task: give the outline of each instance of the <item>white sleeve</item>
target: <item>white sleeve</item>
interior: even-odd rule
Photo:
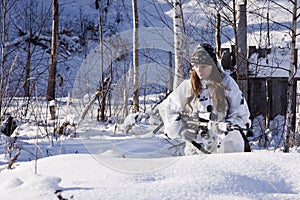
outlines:
[[[228,112],[225,120],[231,123],[236,124],[240,126],[245,128],[247,124],[251,125],[250,116],[250,114],[247,103],[239,87],[232,77],[231,78],[228,74],[225,81],[227,82],[225,86],[226,90],[226,96],[228,100],[229,106]]]
[[[181,120],[177,120],[179,119],[179,113],[183,111],[184,101],[188,94],[189,90],[189,80],[186,80],[180,84],[162,103],[158,106],[159,112],[164,123],[164,132],[171,138],[178,138],[180,137],[179,133],[182,126],[182,124]]]

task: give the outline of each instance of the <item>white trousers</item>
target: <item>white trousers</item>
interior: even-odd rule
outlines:
[[[220,137],[219,138],[219,145],[216,145],[214,149],[212,149],[212,153],[227,153],[244,152],[244,141],[239,131],[230,131],[226,136],[224,135]],[[192,144],[191,142],[187,141],[186,142],[184,150],[185,155],[194,155],[203,154],[203,152],[201,151]]]

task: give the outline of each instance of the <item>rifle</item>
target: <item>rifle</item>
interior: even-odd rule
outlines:
[[[187,113],[182,112],[180,115],[179,119],[187,126],[185,127],[191,131],[195,131],[193,132],[198,133],[199,131],[203,131],[208,130],[209,125],[210,121],[209,119],[203,118],[199,116],[199,113],[194,113],[196,114],[191,115]]]
[[[217,121],[217,117],[212,113],[213,107],[208,105],[207,110],[210,112],[204,113],[196,113],[192,115],[187,113],[181,112],[179,118],[190,132],[195,133],[195,135],[200,134],[202,138],[206,139],[217,140],[219,135],[223,134],[227,135],[231,131],[238,130],[240,133],[244,141],[244,152],[251,152],[251,148],[247,137],[253,136],[253,133],[248,124],[247,124],[245,129],[235,124],[231,124],[227,122]],[[199,143],[193,139],[188,140],[197,148],[204,153],[208,154],[212,152],[206,149],[203,143]]]

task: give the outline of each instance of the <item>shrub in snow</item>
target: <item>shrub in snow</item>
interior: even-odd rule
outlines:
[[[270,126],[266,127],[265,117],[261,115],[254,119],[252,124],[254,136],[250,139],[254,145],[257,145],[258,147],[262,147],[270,149],[276,149],[281,146],[283,145],[284,137],[283,133],[284,129],[285,117],[281,115],[277,115],[273,120],[270,120],[269,125]],[[298,134],[292,133],[291,142],[291,144],[298,145],[297,143],[299,139],[298,138]]]
[[[119,126],[120,130],[121,130],[125,133],[128,133],[134,124],[135,125],[137,123],[138,115],[140,113],[132,113],[134,114],[130,114],[125,118],[123,123]]]
[[[123,123],[119,126],[120,130],[121,130],[125,133],[128,133],[134,125],[141,123],[148,123],[150,116],[149,114],[145,113],[137,112],[139,113],[134,113],[130,114],[125,118]]]
[[[5,134],[7,136],[11,136],[17,127],[16,122],[13,117],[9,114],[7,114],[6,116],[5,114],[5,119],[3,121],[1,125],[1,133]]]
[[[281,115],[277,115],[271,122],[270,120],[270,131],[268,135],[270,146],[276,147],[275,148],[283,145],[283,133],[284,129],[285,117]]]
[[[61,126],[56,127],[55,133],[60,134],[58,135],[63,135],[67,136],[76,137],[76,128],[75,130],[76,124],[72,123],[68,122],[70,121],[66,121],[64,122],[60,125]]]

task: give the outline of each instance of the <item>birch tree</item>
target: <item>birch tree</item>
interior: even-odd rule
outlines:
[[[293,100],[294,78],[297,69],[295,55],[296,50],[297,24],[297,18],[300,16],[296,14],[298,9],[297,6],[297,0],[291,0],[291,2],[293,6],[292,11],[288,11],[292,13],[292,18],[291,39],[291,46],[290,59],[289,76],[288,80],[287,103],[287,107],[285,123],[284,134],[285,138],[284,139],[284,152],[289,152],[289,147],[291,146],[290,141],[291,129],[292,119],[292,115],[296,115],[293,111],[292,102],[293,104]]]
[[[182,32],[183,28],[182,5],[181,0],[174,0],[174,16],[173,21],[174,35],[174,39],[175,59],[175,73],[173,85],[173,89],[175,89],[184,79],[184,73],[183,54],[183,34]]]

